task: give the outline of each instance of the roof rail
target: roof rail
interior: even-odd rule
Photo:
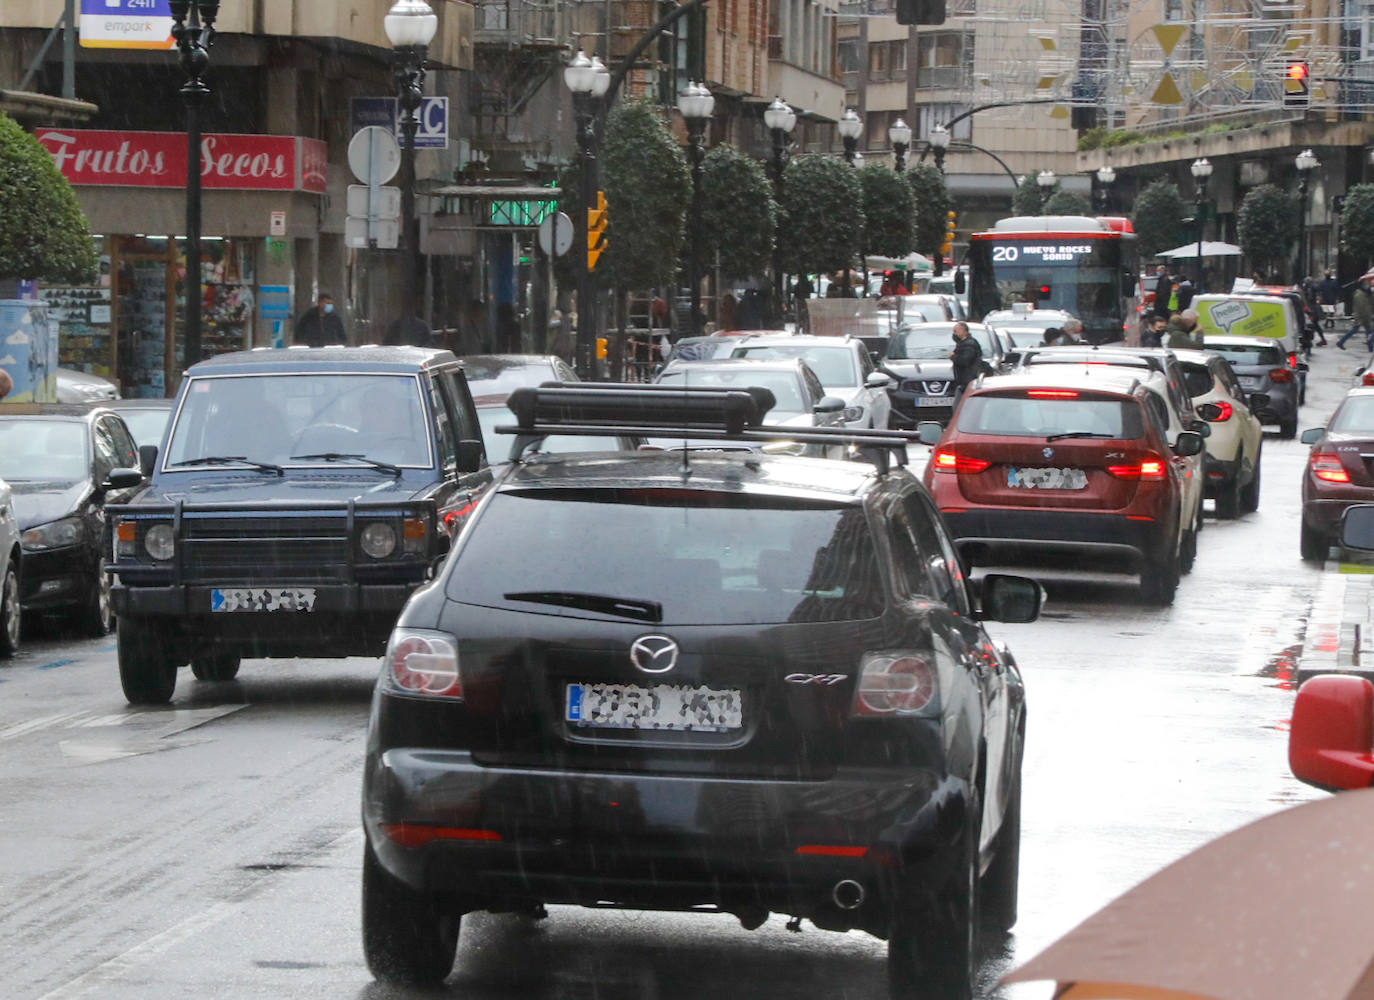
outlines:
[[[572,383],[548,382],[537,388],[523,387],[512,392],[506,403],[518,421],[515,426],[497,426],[496,433],[518,435],[510,460],[517,461],[538,439],[549,436],[660,437],[688,440],[759,442],[784,441],[852,446],[876,465],[880,473],[887,473],[894,453],[900,466],[907,464],[906,445],[922,443],[915,432],[827,427],[804,428],[763,424],[763,419],[776,403],[772,392],[765,388],[686,387],[660,384]]]

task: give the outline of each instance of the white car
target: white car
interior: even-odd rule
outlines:
[[[1218,517],[1232,519],[1244,512],[1256,511],[1259,501],[1263,435],[1261,421],[1249,408],[1250,395],[1240,384],[1230,365],[1216,354],[1177,348],[1174,352],[1182,369],[1187,390],[1198,416],[1209,424],[1210,434],[1205,439],[1204,471],[1206,496],[1214,499]]]
[[[736,345],[730,354],[732,358],[761,359],[798,358],[804,360],[821,382],[827,394],[841,398],[846,403],[843,413],[844,425],[850,428],[888,429],[891,405],[888,393],[890,377],[877,369],[870,353],[863,341],[853,337],[794,335],[790,336],[752,336]]]
[[[118,387],[111,381],[100,376],[77,370],[62,368],[56,370],[56,387],[57,403],[88,404],[121,398]]]
[[[0,479],[0,542],[5,558],[3,578],[0,584],[0,658],[9,659],[19,649],[21,633],[21,590],[20,586],[21,562],[20,531],[12,497],[11,487]]]

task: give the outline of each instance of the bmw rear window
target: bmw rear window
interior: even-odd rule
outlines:
[[[863,510],[856,506],[806,503],[790,499],[703,490],[609,489],[503,491],[492,498],[458,554],[448,588],[449,598],[462,603],[576,617],[607,617],[674,624],[750,624],[860,620],[880,616],[886,603],[871,532]]]
[[[967,398],[959,412],[958,428],[961,433],[1022,437],[1044,437],[1061,434],[1137,440],[1144,435],[1139,405],[1133,400],[1079,395],[1047,395],[1055,392],[1068,393],[1075,390],[1031,390],[1047,392],[1046,396],[1038,398],[1030,394],[1002,395],[975,395]]]

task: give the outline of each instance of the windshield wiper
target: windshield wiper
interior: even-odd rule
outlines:
[[[1048,435],[1044,439],[1048,442],[1071,438],[1078,439],[1096,438],[1109,439],[1115,439],[1121,435],[1110,433],[1086,431],[1069,431]]]
[[[511,592],[503,595],[505,600],[551,605],[591,611],[647,622],[658,623],[662,621],[662,606],[657,602],[584,593],[558,591]]]
[[[270,463],[254,461],[244,456],[205,456],[197,458],[171,463],[170,467],[181,467],[201,465],[218,465],[241,464],[248,465],[260,471],[274,473],[280,476],[285,473],[281,466]]]
[[[349,460],[362,462],[380,471],[387,472],[398,478],[403,474],[399,466],[373,459],[361,454],[355,453],[323,452],[317,453],[291,456],[291,460],[309,460],[334,461]]]

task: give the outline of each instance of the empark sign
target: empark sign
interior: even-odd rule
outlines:
[[[82,0],[79,27],[80,43],[83,47],[137,49],[170,49],[176,44],[171,34],[173,23],[169,0]]]

